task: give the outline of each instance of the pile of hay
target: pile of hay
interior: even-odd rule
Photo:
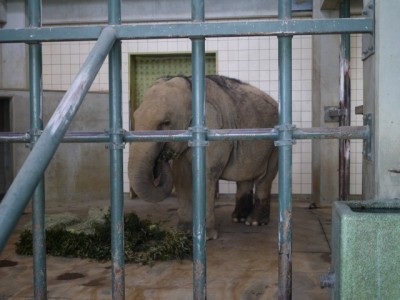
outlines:
[[[111,260],[111,219],[109,210],[96,210],[89,213],[88,218],[84,221],[72,214],[68,213],[58,215],[54,215],[46,219],[46,250],[49,255],[56,256],[86,258],[102,261]],[[189,258],[192,254],[192,241],[191,236],[185,233],[162,229],[161,223],[152,223],[148,220],[140,220],[136,214],[131,213],[124,216],[125,248],[125,262],[140,263],[145,264],[159,260],[169,260]],[[22,255],[32,255],[32,231],[26,228],[20,235],[19,240],[16,244],[16,253]]]

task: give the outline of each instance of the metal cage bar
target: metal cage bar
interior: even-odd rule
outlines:
[[[369,126],[342,126],[335,128],[314,127],[308,128],[293,128],[293,139],[338,139],[342,138],[351,139],[363,139],[368,140],[370,136]],[[206,141],[238,140],[263,139],[268,139],[277,140],[279,134],[277,128],[261,128],[257,129],[207,129],[206,136]],[[125,143],[135,142],[158,141],[163,141],[186,142],[191,140],[192,132],[187,130],[172,130],[170,131],[123,131],[121,134]],[[110,132],[67,132],[62,139],[62,143],[108,143],[110,139]],[[7,143],[29,143],[31,135],[29,133],[7,132],[0,132],[0,142]]]
[[[279,259],[278,264],[278,299],[292,299],[292,146],[293,142],[292,107],[292,35],[278,37],[278,53],[279,75],[279,91],[280,95],[279,107],[280,111],[279,116],[279,139],[275,142],[279,149],[279,160],[278,164],[279,170],[278,177],[279,175],[279,221],[278,244]],[[289,20],[291,17],[291,0],[280,0],[278,7],[279,20]]]
[[[206,183],[206,155],[205,148],[206,144],[205,140],[206,136],[205,125],[205,38],[192,38],[192,130],[192,137],[191,146],[193,150],[192,154],[193,192],[193,299],[199,300],[206,299],[206,204],[205,197]],[[204,0],[192,0],[192,21],[200,23],[204,21]]]
[[[350,62],[350,34],[342,32],[340,42],[340,75],[339,108],[339,126],[350,126],[351,122],[351,93]],[[350,139],[339,139],[339,200],[349,200],[350,192]],[[340,17],[345,18],[350,18],[350,0],[344,0],[340,5]]]
[[[257,36],[299,35],[322,34],[338,34],[343,32],[354,33],[368,33],[372,32],[374,24],[372,19],[368,18],[358,18],[352,19],[348,18],[338,19],[311,20],[307,19],[269,20],[255,21],[207,22],[202,22],[155,24],[121,25],[112,25],[117,33],[117,39],[122,40],[142,39],[171,38],[212,37]],[[4,29],[0,30],[0,43],[6,43],[52,41],[64,41],[97,40],[104,26],[75,26],[73,27],[52,27],[38,28]]]
[[[111,233],[112,255],[112,293],[113,299],[121,300],[125,298],[125,291],[124,240],[123,177],[123,150],[122,127],[122,90],[121,67],[121,40],[116,40],[109,54],[109,70],[110,132],[109,146],[110,152],[110,179],[111,201]],[[114,25],[121,23],[121,0],[108,0],[109,24]]]
[[[46,241],[45,236],[45,183],[43,174],[32,195],[32,215],[33,253],[34,294],[35,299],[47,299]],[[34,43],[29,45],[29,75],[30,83],[29,87],[30,91],[30,145],[32,149],[39,138],[39,133],[43,130],[42,111],[42,88],[41,84],[42,70],[42,48],[40,43]],[[29,27],[41,27],[41,0],[32,0],[28,1]]]

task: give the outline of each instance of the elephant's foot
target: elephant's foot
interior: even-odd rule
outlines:
[[[232,214],[232,221],[236,223],[241,222],[245,222],[247,217],[250,215],[253,209],[253,194],[245,194],[240,197],[236,202],[235,208]]]
[[[245,223],[249,226],[254,226],[265,225],[269,223],[270,215],[270,207],[269,202],[266,201],[260,202],[257,198],[252,212],[247,218]]]
[[[192,234],[192,222],[180,221],[179,220],[177,228],[178,230],[183,232]],[[206,240],[214,240],[218,238],[218,231],[214,228],[207,228],[206,231]]]
[[[212,228],[213,229],[207,229],[206,232],[206,240],[216,240],[218,237],[218,231],[216,229]]]

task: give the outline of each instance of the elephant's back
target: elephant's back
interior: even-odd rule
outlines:
[[[226,117],[234,119],[234,127],[239,128],[270,128],[275,126],[278,122],[279,115],[277,102],[270,96],[256,87],[238,80],[222,76],[214,75],[207,77],[210,85],[214,86],[215,89],[220,89],[220,93],[216,92],[209,93],[215,97],[208,97],[207,101],[215,102],[214,105],[221,106],[221,113]],[[218,94],[224,94],[227,96],[218,96]]]

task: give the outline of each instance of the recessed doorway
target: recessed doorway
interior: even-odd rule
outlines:
[[[0,202],[4,196],[12,182],[12,158],[11,143],[0,143]],[[6,98],[0,97],[0,132],[11,132],[10,103],[10,99]]]
[[[144,94],[154,81],[162,77],[169,76],[175,76],[179,75],[186,76],[191,76],[192,74],[191,53],[167,53],[165,54],[145,54],[131,55],[130,58],[130,110],[131,122],[130,129],[133,130],[132,121],[133,113],[140,104]],[[206,75],[216,75],[216,53],[206,53],[205,58],[205,71]]]

